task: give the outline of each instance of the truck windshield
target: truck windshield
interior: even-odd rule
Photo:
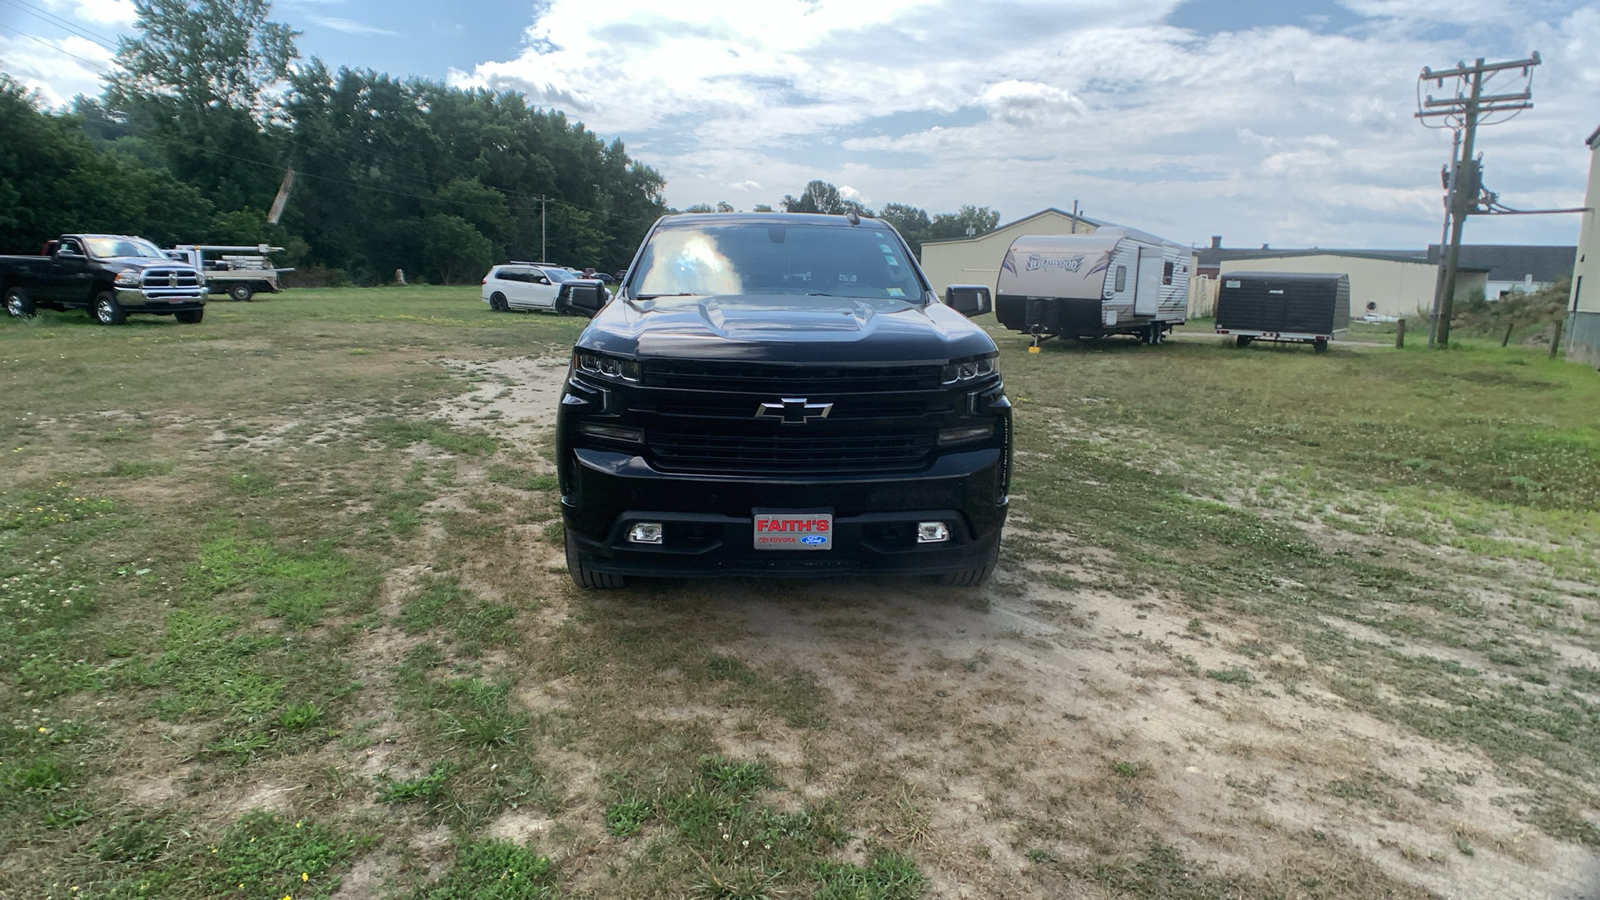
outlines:
[[[168,259],[164,252],[148,242],[140,239],[120,237],[116,238],[87,238],[86,242],[92,256],[99,258],[141,258]]]
[[[666,295],[792,294],[897,299],[920,304],[926,289],[897,236],[885,226],[866,223],[852,227],[772,221],[725,223],[707,221],[664,225],[654,233],[644,251],[632,281],[638,298]]]

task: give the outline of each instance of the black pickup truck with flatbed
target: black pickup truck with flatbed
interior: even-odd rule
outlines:
[[[109,325],[122,324],[130,313],[170,315],[183,324],[201,323],[207,294],[203,277],[193,266],[172,260],[154,244],[139,237],[98,234],[68,234],[47,243],[41,256],[0,256],[0,293],[7,313],[14,318],[31,317],[39,308],[59,310],[84,309],[98,323]]]
[[[557,462],[569,573],[580,587],[618,587],[626,576],[932,575],[949,585],[977,586],[993,568],[1007,511],[1012,449],[1012,419],[990,335],[968,319],[992,308],[986,286],[950,286],[942,304],[902,239],[889,224],[869,218],[794,214],[713,214],[666,216],[651,228],[614,297],[592,289],[573,303],[593,320],[577,340],[558,409]]]

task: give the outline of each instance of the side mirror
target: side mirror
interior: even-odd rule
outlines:
[[[945,294],[945,304],[965,316],[971,318],[991,312],[993,308],[989,286],[984,285],[948,285]]]
[[[84,256],[72,248],[64,246],[57,250],[56,254],[58,258],[63,258],[80,259]]]
[[[572,313],[591,318],[603,308],[608,300],[602,285],[597,282],[573,282],[567,289],[566,297],[567,305]]]

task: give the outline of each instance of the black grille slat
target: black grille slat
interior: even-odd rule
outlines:
[[[641,413],[651,413],[665,417],[695,419],[747,420],[755,417],[757,403],[745,398],[734,401],[718,403],[665,401],[657,402],[644,401],[631,404],[630,410]],[[829,421],[857,419],[902,419],[919,418],[932,414],[949,414],[953,408],[948,403],[935,405],[924,401],[889,401],[864,398],[855,402],[836,404],[828,416]]]
[[[652,431],[647,434],[647,446],[656,465],[664,470],[690,472],[730,472],[768,475],[916,471],[924,466],[935,442],[932,434],[809,437],[713,435]]]
[[[664,360],[645,363],[642,383],[647,387],[734,392],[782,392],[792,396],[797,392],[866,393],[936,390],[940,388],[940,366],[863,367],[859,366],[788,366],[758,363]]]

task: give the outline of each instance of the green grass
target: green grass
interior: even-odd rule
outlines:
[[[489,313],[471,288],[293,291],[252,304],[216,304],[198,328],[150,318],[109,330],[67,314],[0,322],[0,374],[30,389],[0,423],[0,676],[0,896],[206,897],[359,894],[422,898],[589,896],[911,898],[962,880],[973,860],[1045,897],[1084,891],[1139,898],[1420,896],[1332,833],[1275,831],[1276,871],[1200,863],[1165,819],[1166,763],[1137,742],[1107,738],[1092,696],[1065,716],[1080,768],[1024,809],[1036,722],[951,717],[957,702],[1013,711],[1006,653],[970,650],[903,668],[887,688],[852,667],[897,661],[896,628],[860,628],[861,591],[823,582],[734,589],[662,583],[596,596],[566,585],[550,453],[445,422],[436,405],[489,378],[474,361],[565,356],[581,320]],[[1515,793],[1505,807],[1544,839],[1594,849],[1600,796],[1600,671],[1581,654],[1600,652],[1599,384],[1590,371],[1468,338],[1448,353],[1368,347],[1230,349],[1198,337],[1151,349],[1115,341],[1023,352],[1024,338],[998,333],[1020,449],[997,606],[1033,589],[1106,594],[1174,627],[1129,640],[1204,704],[1258,703],[1287,694],[1350,707],[1406,735],[1479,760],[1468,775],[1328,772],[1300,785],[1330,808],[1381,819],[1424,803],[1458,818],[1480,770]],[[1497,836],[1443,831],[1414,858],[1484,859]],[[1013,837],[1009,858],[950,845],[950,820]],[[1065,602],[1049,610],[1074,641],[1099,642],[1105,623]],[[772,653],[771,615],[813,628],[802,653]],[[1290,790],[1282,778],[1230,781],[1241,804]],[[992,606],[946,607],[935,600],[919,617],[993,616]],[[980,813],[945,807],[950,784],[983,796]],[[382,878],[353,885],[370,853]],[[1255,825],[1241,816],[1226,827],[1253,841]]]

